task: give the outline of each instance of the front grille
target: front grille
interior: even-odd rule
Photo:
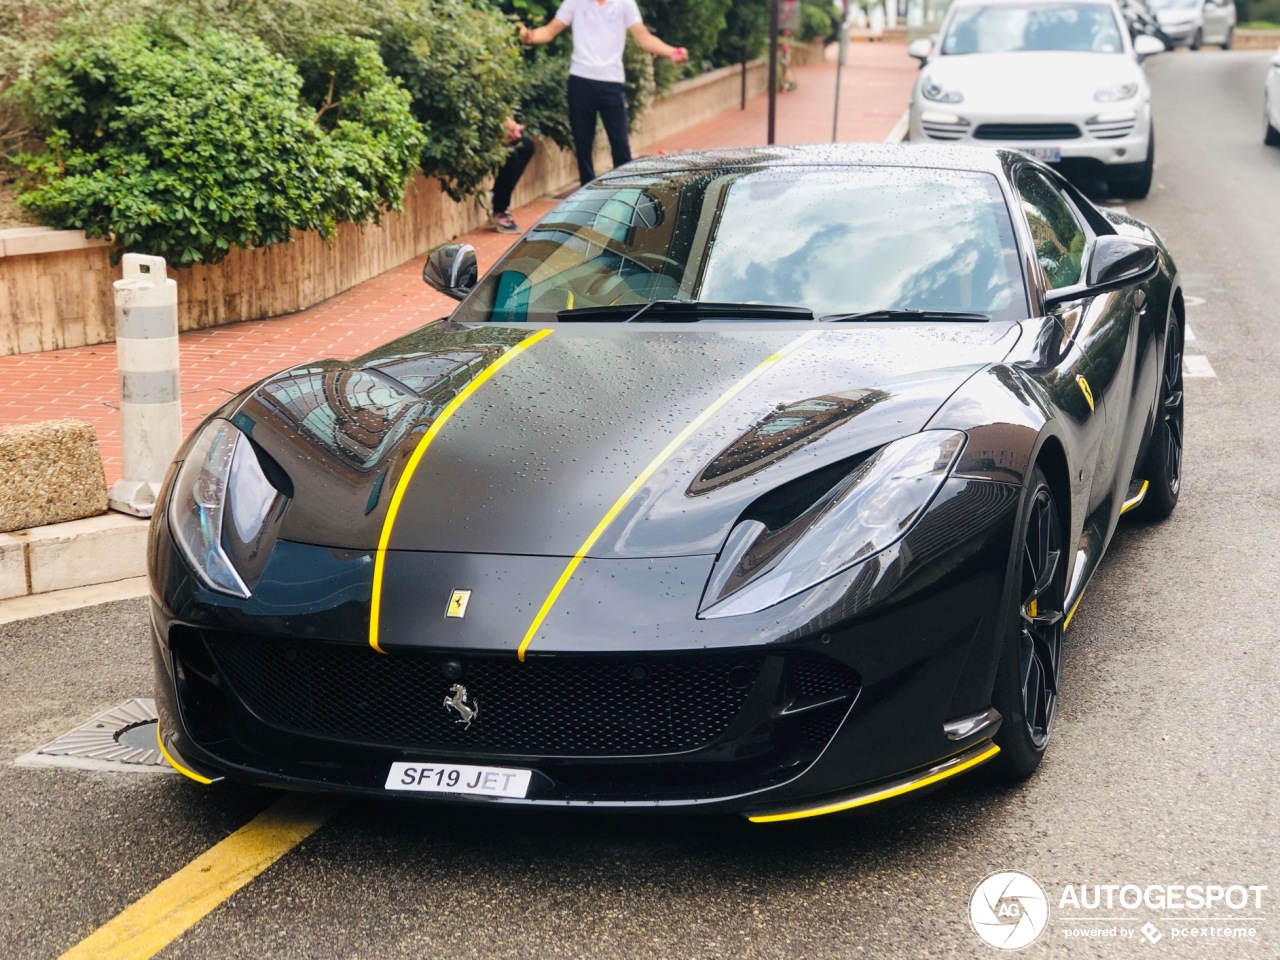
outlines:
[[[840,662],[824,656],[808,655],[798,655],[791,658],[790,666],[793,695],[799,700],[816,702],[831,699],[838,696],[850,696],[859,689],[860,680],[856,671]]]
[[[1086,127],[1091,136],[1097,139],[1118,139],[1130,136],[1136,125],[1136,118],[1118,120],[1090,120],[1086,122]]]
[[[976,129],[974,135],[977,139],[1018,141],[1079,139],[1082,131],[1075,125],[1066,123],[1012,124],[989,124],[980,124]]]
[[[314,642],[281,642],[260,637],[208,632],[204,638],[230,689],[264,722],[288,731],[367,744],[458,751],[472,750],[534,756],[630,756],[667,754],[695,749],[719,738],[740,712],[760,672],[764,656],[720,655],[532,658],[522,664],[513,656],[458,656],[465,669],[459,680],[479,712],[467,729],[444,704],[452,683],[442,672],[448,656],[437,652],[379,655],[366,648]]]
[[[929,139],[943,141],[956,141],[961,140],[968,134],[969,122],[951,123],[944,123],[926,120],[921,120],[921,126],[923,131]]]

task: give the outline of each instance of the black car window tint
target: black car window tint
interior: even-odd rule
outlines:
[[[1023,210],[1029,225],[1036,256],[1045,274],[1050,288],[1059,288],[1081,282],[1086,233],[1070,206],[1060,192],[1037,170],[1026,168],[1019,172],[1016,182]]]

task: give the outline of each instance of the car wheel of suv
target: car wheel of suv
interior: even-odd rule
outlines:
[[[1228,28],[1224,38],[1220,46],[1222,50],[1228,50],[1232,49],[1234,28]]]
[[[1067,563],[1058,511],[1046,475],[1038,466],[1033,473],[1020,529],[1017,601],[993,688],[993,705],[1004,718],[994,739],[1001,751],[986,768],[988,775],[996,780],[1015,781],[1027,779],[1038,767],[1048,746],[1057,709],[1060,689]]]
[[[1278,130],[1270,123],[1270,109],[1269,104],[1264,107],[1264,122],[1265,126],[1264,143],[1269,146],[1280,146],[1280,130]]]
[[[1203,29],[1197,29],[1189,44],[1189,50],[1196,51],[1200,49],[1203,43]]]
[[[1145,199],[1148,195],[1153,181],[1155,145],[1154,131],[1152,128],[1149,137],[1147,157],[1142,163],[1117,165],[1108,172],[1108,184],[1113,195],[1125,199]]]

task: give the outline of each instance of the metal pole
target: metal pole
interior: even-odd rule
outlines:
[[[776,120],[777,80],[777,70],[779,31],[779,14],[780,0],[770,0],[770,33],[768,79],[769,88],[767,144],[771,145],[775,144]]]
[[[126,254],[123,259],[123,279],[114,283],[116,338],[121,395],[121,421],[123,477],[112,486],[108,499],[110,508],[140,517],[151,517],[166,470],[181,442],[177,297],[177,282],[167,278],[166,261],[160,257]]]
[[[747,52],[748,48],[745,36],[744,37],[742,47],[741,70],[741,78],[740,109],[745,111],[747,102],[747,83],[748,61]]]

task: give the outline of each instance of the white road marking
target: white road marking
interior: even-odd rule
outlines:
[[[1204,298],[1193,296],[1184,296],[1184,304],[1189,307],[1202,305],[1207,302]]]
[[[1186,342],[1193,342],[1197,339],[1192,327],[1188,324],[1184,324],[1184,338]]]
[[[1185,377],[1208,378],[1216,378],[1217,375],[1207,357],[1200,355],[1184,355],[1183,364],[1183,372]]]

